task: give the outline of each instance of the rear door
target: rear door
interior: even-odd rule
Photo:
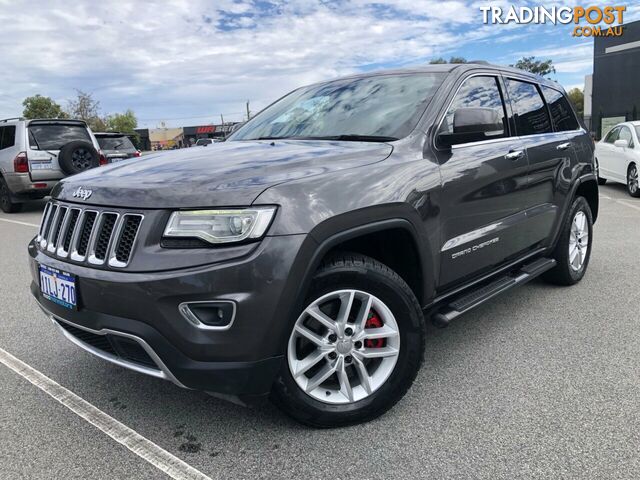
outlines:
[[[449,149],[437,148],[442,180],[441,262],[439,288],[443,290],[483,273],[516,256],[527,247],[527,239],[522,230],[527,202],[526,193],[528,162],[520,141],[511,133],[508,120],[509,114],[504,101],[504,86],[498,73],[493,72],[485,74],[475,74],[461,81],[437,128],[438,133],[453,133],[453,123],[455,111],[460,108],[473,108],[494,109],[502,120],[503,128],[488,140],[454,145]]]
[[[61,170],[58,161],[58,156],[62,147],[69,142],[80,140],[95,144],[86,126],[80,122],[48,121],[31,121],[28,126],[28,157],[30,165],[31,176],[34,181],[43,180],[55,180],[65,177],[66,173]]]
[[[513,107],[515,128],[526,150],[529,163],[527,199],[527,232],[532,247],[544,244],[552,235],[553,227],[560,217],[568,190],[573,183],[573,171],[578,162],[574,147],[575,133],[584,134],[584,131],[560,131],[554,127],[548,106],[543,96],[540,86],[524,79],[508,77],[506,81],[508,94]],[[548,98],[554,102],[554,112],[559,113],[562,101],[557,98],[565,99],[560,92],[548,91]],[[576,120],[575,128],[579,127]]]

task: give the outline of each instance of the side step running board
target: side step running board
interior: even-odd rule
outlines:
[[[463,293],[445,306],[432,316],[432,322],[439,327],[445,327],[453,320],[461,315],[512,288],[523,284],[533,279],[556,265],[556,260],[547,258],[541,258],[524,265],[518,270],[502,276],[489,283]]]

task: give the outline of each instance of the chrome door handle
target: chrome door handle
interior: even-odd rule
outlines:
[[[557,149],[558,150],[566,150],[571,147],[571,142],[568,142],[560,144],[556,147]]]
[[[523,157],[524,155],[524,151],[520,150],[516,150],[518,151],[511,151],[505,155],[505,158],[511,160],[517,160]]]

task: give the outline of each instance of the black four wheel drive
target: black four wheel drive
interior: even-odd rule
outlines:
[[[63,335],[91,353],[135,371],[245,402],[267,396],[298,421],[321,428],[367,421],[387,411],[408,391],[422,364],[427,319],[443,326],[497,295],[541,275],[560,286],[579,283],[588,266],[598,205],[598,189],[591,140],[558,84],[514,69],[468,64],[363,74],[300,88],[271,105],[216,147],[151,155],[133,163],[110,166],[65,179],[54,190],[37,236],[30,244],[33,295]]]

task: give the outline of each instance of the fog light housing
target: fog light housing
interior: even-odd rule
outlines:
[[[236,308],[235,302],[226,300],[224,301],[206,301],[184,302],[180,304],[178,308],[183,317],[188,320],[191,324],[201,329],[222,330],[226,330],[230,328],[235,318]]]

